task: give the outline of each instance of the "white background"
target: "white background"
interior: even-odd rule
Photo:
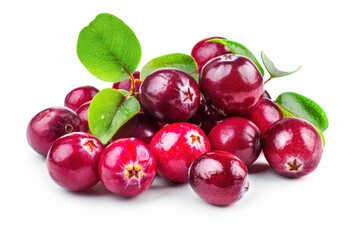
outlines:
[[[158,1],[119,1],[82,0],[70,1],[13,0],[0,2],[0,57],[1,101],[0,134],[1,158],[0,239],[206,239],[359,239],[359,169],[359,89],[359,12],[354,1],[225,1]],[[266,88],[274,98],[283,91],[294,91],[315,99],[326,111],[331,125],[325,133],[326,145],[321,162],[317,170],[308,176],[294,180],[283,178],[273,173],[270,169],[250,176],[250,189],[243,199],[231,206],[223,208],[215,207],[202,201],[187,184],[174,186],[158,178],[148,191],[133,199],[125,199],[111,194],[100,185],[85,193],[77,194],[64,191],[50,179],[43,159],[28,146],[25,133],[27,124],[33,115],[50,106],[62,105],[66,93],[76,86],[91,85],[101,88],[111,86],[94,78],[82,65],[76,55],[77,33],[101,12],[109,12],[124,20],[136,33],[142,46],[143,54],[139,69],[150,59],[164,54],[176,52],[190,53],[194,44],[205,37],[222,36],[242,43],[253,51],[258,58],[262,49],[280,69],[291,70],[300,65],[304,66],[299,72],[286,78],[275,79],[267,84]]]

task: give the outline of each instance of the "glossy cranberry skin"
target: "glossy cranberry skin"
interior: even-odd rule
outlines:
[[[176,123],[167,125],[157,132],[151,141],[150,146],[156,157],[158,165],[157,171],[159,175],[173,182],[188,182],[188,171],[191,164],[196,158],[210,150],[210,143],[204,132],[198,127],[195,124],[185,123]]]
[[[231,53],[224,45],[217,43],[212,42],[208,42],[206,41],[216,38],[223,39],[225,38],[219,37],[212,37],[201,40],[192,48],[191,55],[193,57],[197,64],[198,68],[198,74],[206,63],[213,58],[224,54]]]
[[[84,132],[86,129],[79,116],[75,112],[70,109],[63,107],[52,107],[41,111],[34,116],[30,121],[27,127],[27,140],[30,146],[37,152],[45,157],[47,154],[51,146],[55,141],[58,138],[68,133],[75,132]]]
[[[208,136],[210,141],[212,150],[220,150],[227,151],[235,155],[239,158],[248,166],[252,164],[258,157],[261,151],[261,139],[260,130],[256,126],[256,125],[247,119],[240,117],[231,117],[223,120],[216,124],[211,131]]]
[[[103,145],[95,136],[85,133],[74,132],[76,133],[67,134],[57,139],[49,150],[46,161],[48,171],[52,179],[63,188],[70,191],[83,191],[93,186],[99,182],[98,171],[98,163],[103,149]]]
[[[88,101],[80,106],[76,111],[77,115],[79,116],[83,123],[86,129],[85,131],[89,133],[90,133],[88,119],[88,112],[91,101]]]
[[[139,97],[142,109],[145,112],[157,120],[163,122],[172,123],[185,121],[194,115],[200,103],[200,91],[197,82],[188,74],[178,69],[172,68],[163,68],[155,71],[145,78],[140,88]]]
[[[119,82],[117,82],[113,83],[112,88],[115,89],[123,89],[127,91],[130,91],[131,87],[131,80],[129,79]],[[139,71],[135,71],[133,74],[133,76],[135,80],[135,92],[139,92],[139,90],[141,83],[140,77],[140,73]]]
[[[75,111],[83,104],[87,102],[92,100],[92,99],[99,91],[98,89],[92,86],[81,86],[70,91],[66,96],[64,101],[64,105],[69,108]]]
[[[302,119],[296,118],[284,118],[278,121],[271,126],[266,133],[263,140],[263,148],[264,156],[274,170],[281,175],[294,178],[305,176],[315,170],[319,163],[322,155],[323,150],[321,138],[315,128],[308,122]]]
[[[187,121],[194,124],[195,124],[201,128],[205,133],[206,134],[208,134],[215,125],[217,123],[221,120],[224,119],[224,116],[216,111],[211,105],[207,105],[203,97],[201,97],[200,102],[200,104],[194,116]]]
[[[262,135],[264,135],[269,127],[277,121],[283,118],[283,115],[280,109],[274,102],[269,99],[264,98],[259,100],[255,107],[251,109],[249,113],[246,117],[247,118],[255,124],[259,129]]]
[[[204,200],[212,204],[222,206],[226,206],[234,203],[241,199],[250,186],[247,179],[248,171],[246,165],[238,158],[234,155],[228,152],[216,150],[212,150],[202,155],[194,161],[189,170],[190,184],[193,190]]]
[[[263,94],[264,90],[262,75],[252,61],[246,57],[233,54],[228,54],[214,58],[205,65],[200,74],[199,79],[200,90],[204,95],[206,102],[212,105],[220,112],[226,116],[245,116],[252,107],[254,107]]]
[[[117,133],[114,135],[113,140],[118,140],[116,139],[123,138],[132,137],[140,139],[147,143],[150,143],[151,139],[160,128],[157,122],[146,114],[147,113],[141,112],[140,112],[119,129]]]
[[[147,190],[150,186],[156,175],[156,160],[154,155],[147,144],[141,140],[133,138],[124,138],[113,142],[106,147],[101,156],[99,164],[99,175],[102,182],[108,190],[116,194],[127,197],[133,197]]]

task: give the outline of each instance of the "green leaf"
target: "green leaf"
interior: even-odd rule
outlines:
[[[275,103],[280,109],[284,117],[295,117],[295,114],[294,114],[288,110],[283,107],[282,106],[282,105],[276,102]]]
[[[95,76],[103,81],[114,82],[122,81],[129,78],[129,74],[134,72],[140,62],[141,56],[141,47],[139,42],[133,31],[121,20],[110,14],[104,13],[98,15],[89,25],[82,29],[78,37],[77,48],[77,54],[80,60],[87,69]]]
[[[295,116],[302,118],[308,121],[314,125],[318,128],[323,132],[328,128],[328,119],[325,112],[317,103],[310,99],[306,97],[296,93],[292,92],[285,92],[280,94],[275,101],[283,108]]]
[[[123,95],[125,96],[126,95],[129,93],[127,90],[123,89],[115,89],[118,91]]]
[[[281,71],[277,69],[272,61],[267,57],[263,51],[261,53],[261,57],[264,65],[267,70],[272,78],[276,78],[286,76],[294,73],[298,71],[301,67],[300,65],[297,69],[296,69],[293,71]]]
[[[237,42],[231,41],[231,40],[215,38],[215,39],[208,40],[208,42],[213,42],[221,44],[228,48],[231,52],[237,54],[245,56],[252,60],[255,64],[263,76],[264,76],[264,70],[261,65],[256,58],[249,49],[248,49],[243,45]]]
[[[122,125],[123,125],[134,116],[138,113],[140,109],[140,105],[138,101],[135,97],[123,94],[124,92],[120,91],[110,88],[106,88],[97,93],[91,102],[89,109],[89,127],[92,134],[98,137],[103,144],[107,144]]]
[[[150,74],[157,69],[162,68],[170,68],[168,67],[176,68],[182,70],[190,75],[196,80],[198,79],[197,68],[196,62],[195,61],[192,57],[186,54],[178,53],[171,53],[173,54],[169,54],[158,57],[151,60],[147,63],[144,66],[141,71],[140,78],[143,80]]]

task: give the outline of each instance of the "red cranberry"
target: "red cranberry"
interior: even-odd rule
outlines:
[[[197,64],[198,68],[198,73],[200,72],[203,67],[207,62],[213,58],[224,54],[231,53],[224,45],[218,43],[208,42],[206,41],[216,38],[225,39],[221,37],[210,37],[212,38],[207,38],[200,41],[194,46],[191,52],[191,56],[193,57]]]
[[[271,126],[266,133],[263,140],[263,150],[265,158],[276,172],[287,177],[301,177],[310,173],[319,165],[323,150],[321,138],[315,128],[305,120],[297,118],[285,118],[278,121]]]
[[[227,54],[215,58],[209,61],[204,67],[199,77],[199,83],[201,92],[204,94],[206,102],[214,106],[218,111],[227,116],[245,116],[251,108],[255,105],[264,93],[262,76],[255,64],[249,59],[243,56],[232,54]]]
[[[99,175],[102,182],[107,189],[114,193],[122,196],[131,197],[140,194],[149,188],[156,175],[156,160],[148,145],[139,139],[131,138],[124,138],[113,142],[106,147],[101,156],[99,164]]]
[[[152,138],[159,129],[159,126],[157,122],[153,119],[149,117],[146,113],[142,112],[140,112],[128,122],[120,128],[113,138],[115,140],[119,139],[120,138],[132,137],[140,139],[149,144]]]
[[[63,107],[52,107],[44,110],[35,115],[30,121],[27,127],[27,140],[29,144],[35,151],[44,156],[46,156],[49,149],[56,139],[68,133],[75,132],[84,132],[86,129],[79,116],[75,112],[70,109]]]
[[[159,129],[163,128],[164,126],[168,125],[168,123],[162,122],[161,121],[157,121],[157,123],[159,127]]]
[[[88,111],[91,101],[89,101],[85,103],[80,106],[76,111],[76,112],[82,121],[84,125],[86,128],[86,132],[90,133],[89,129],[88,118]]]
[[[283,115],[280,109],[274,102],[269,99],[263,98],[264,99],[260,99],[256,106],[250,110],[249,115],[248,113],[247,118],[253,122],[259,129],[262,135],[264,135],[269,127],[274,123],[279,120],[283,118]]]
[[[190,184],[192,188],[201,198],[210,203],[215,205],[224,206],[232,204],[241,199],[250,186],[247,179],[248,171],[246,165],[238,158],[234,155],[228,152],[217,150],[210,151],[202,155],[194,161],[189,170]]]
[[[172,68],[167,68],[161,69],[155,71],[145,78],[141,86],[139,95],[142,108],[145,112],[159,121],[171,123],[185,121],[194,115],[200,103],[200,91],[197,82],[188,74],[178,69]]]
[[[200,127],[205,133],[206,134],[208,134],[213,127],[217,123],[224,118],[224,116],[217,112],[213,107],[206,104],[204,99],[205,98],[201,97],[200,102],[200,104],[194,116],[187,121]]]
[[[92,100],[92,99],[99,91],[98,89],[92,86],[82,86],[72,90],[66,95],[64,103],[65,106],[75,111],[83,104],[87,102]]]
[[[256,126],[256,125],[247,119],[240,117],[231,117],[223,120],[216,124],[211,131],[208,136],[213,150],[220,150],[227,151],[235,155],[239,158],[248,166],[252,164],[258,157],[261,151],[261,145],[260,130]]]
[[[160,175],[169,180],[175,182],[188,182],[188,169],[193,161],[202,154],[210,150],[210,144],[204,132],[200,128],[193,124],[187,123],[173,123],[175,124],[170,124],[164,127],[156,133],[151,142],[150,146],[155,154],[157,160],[158,166],[157,170]]]
[[[112,88],[117,89],[123,89],[127,91],[130,91],[131,87],[131,80],[129,79],[119,82],[117,82],[113,83]],[[142,81],[140,79],[140,73],[139,71],[135,71],[133,74],[133,76],[135,80],[135,92],[139,92],[139,89]]]
[[[47,156],[47,166],[50,176],[57,184],[66,189],[72,191],[83,191],[93,186],[99,181],[98,172],[98,163],[103,149],[103,145],[95,136],[85,133],[80,133],[71,133],[58,138],[51,147]]]

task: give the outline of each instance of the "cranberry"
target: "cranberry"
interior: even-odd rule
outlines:
[[[253,122],[259,128],[262,135],[264,135],[269,127],[274,123],[279,120],[283,118],[283,115],[280,109],[274,102],[269,99],[263,98],[264,99],[260,99],[256,106],[250,110],[249,115],[248,113],[247,118]]]
[[[200,92],[196,81],[188,74],[178,69],[172,68],[166,68],[164,69],[160,69],[155,71],[145,78],[140,88],[139,94],[141,106],[144,111],[145,112],[159,121],[171,123],[185,121],[194,115],[200,103]]]
[[[204,67],[199,77],[199,82],[200,88],[205,97],[206,102],[212,105],[220,112],[225,115],[230,116],[234,115],[239,116],[245,116],[251,108],[256,105],[257,101],[260,99],[264,92],[262,76],[255,64],[249,59],[243,56],[232,54],[227,54],[215,58],[209,61]]]
[[[83,191],[93,186],[99,181],[98,172],[98,164],[103,148],[102,143],[95,136],[85,133],[76,132],[64,135],[56,140],[50,149],[46,161],[48,170],[51,177],[57,184],[66,189],[72,191]]]
[[[198,68],[198,74],[206,63],[213,58],[224,54],[230,53],[230,51],[223,45],[218,43],[210,42],[206,42],[209,40],[216,38],[225,39],[221,37],[211,37],[202,40],[197,43],[193,48],[191,52],[191,56],[193,57],[197,64]]]
[[[75,132],[84,132],[86,129],[79,116],[75,112],[70,109],[63,107],[52,107],[44,110],[36,114],[30,121],[27,127],[27,140],[29,144],[35,151],[44,156],[46,156],[50,147],[54,143],[56,139],[68,133]]]
[[[99,91],[98,89],[92,86],[81,86],[70,91],[66,96],[64,101],[64,105],[69,108],[75,111],[83,104],[86,102],[91,101],[92,99]]]
[[[119,82],[117,82],[113,83],[112,88],[117,89],[123,89],[127,91],[130,91],[131,87],[131,80],[129,79]],[[139,92],[139,89],[142,81],[140,79],[140,73],[139,71],[135,71],[133,74],[133,76],[135,80],[135,92]]]
[[[261,139],[260,130],[256,126],[256,125],[247,119],[240,117],[231,117],[223,120],[216,124],[211,131],[208,136],[213,150],[220,150],[227,151],[235,155],[239,158],[248,166],[252,164],[258,157],[261,151]]]
[[[224,118],[224,116],[216,111],[212,106],[206,104],[204,99],[202,96],[200,99],[200,104],[194,116],[187,121],[194,124],[195,124],[201,128],[205,133],[206,134],[208,134],[215,124]]]
[[[86,132],[90,133],[89,129],[88,116],[88,112],[91,101],[89,101],[85,103],[80,106],[76,111],[76,112],[82,121],[84,125],[86,128]]]
[[[234,155],[228,152],[217,150],[213,151],[210,151],[202,155],[194,161],[189,170],[190,184],[193,190],[203,199],[211,204],[223,206],[229,205],[241,199],[250,186],[247,179],[248,171],[246,165],[238,158]]]
[[[113,140],[115,140],[121,138],[132,137],[140,139],[149,144],[152,138],[159,129],[159,126],[157,122],[153,119],[149,117],[146,113],[142,112],[140,112],[128,122],[120,128],[116,134],[114,135]]]
[[[278,121],[271,126],[266,133],[263,140],[263,150],[265,158],[276,172],[287,177],[300,177],[308,174],[314,170],[319,164],[323,150],[321,138],[315,128],[305,120],[297,118],[285,118]]]
[[[163,128],[164,126],[168,125],[168,123],[162,122],[161,121],[157,121],[157,123],[159,127],[159,129]]]
[[[124,138],[113,142],[106,147],[101,156],[99,164],[99,175],[102,182],[107,189],[116,194],[128,197],[132,197],[141,193],[148,189],[156,176],[156,160],[148,145],[139,139],[131,138]]]
[[[193,124],[187,123],[173,123],[175,124],[170,124],[164,127],[155,134],[150,144],[151,147],[156,156],[158,167],[157,171],[160,175],[169,180],[175,182],[188,182],[188,169],[193,161],[202,154],[210,150],[210,144],[204,132],[200,128]]]

